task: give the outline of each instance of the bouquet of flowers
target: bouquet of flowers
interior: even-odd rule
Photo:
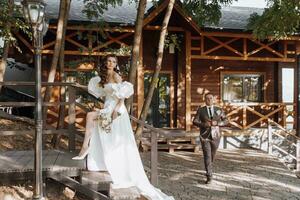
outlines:
[[[105,113],[100,113],[97,118],[96,120],[98,121],[98,125],[107,133],[110,133],[111,131],[111,127],[112,119],[110,115]]]

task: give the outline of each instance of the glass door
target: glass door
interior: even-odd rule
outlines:
[[[158,84],[154,91],[154,92],[151,104],[148,113],[147,119],[147,123],[151,124],[155,127],[161,128],[162,127],[170,127],[171,109],[170,102],[171,98],[170,91],[170,84],[171,82],[170,77],[171,79],[170,74],[166,73],[161,73],[159,76]],[[144,76],[144,94],[145,98],[146,98],[148,91],[152,78],[153,73],[145,73]]]

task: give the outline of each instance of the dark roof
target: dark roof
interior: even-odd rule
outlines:
[[[116,23],[126,25],[133,25],[135,22],[137,10],[137,6],[139,6],[134,2],[136,1],[128,0],[123,0],[123,5],[114,7],[110,6],[108,10],[104,12],[103,19],[105,22],[112,23]],[[69,20],[72,21],[92,21],[87,18],[87,17],[82,11],[84,7],[84,5],[83,0],[72,0],[71,2],[71,6],[69,16]],[[46,0],[44,1],[47,5],[46,10],[47,16],[51,19],[56,19],[58,18],[59,8],[59,0]],[[153,6],[152,2],[147,2],[147,5],[146,10]]]
[[[227,7],[223,7],[221,13],[222,11],[222,17],[219,22],[218,26],[212,25],[207,25],[205,26],[209,28],[222,29],[238,29],[245,30],[247,26],[250,15],[254,13],[262,14],[264,10],[263,8],[259,8],[241,7],[237,7],[229,6]]]
[[[249,18],[252,13],[256,12],[260,15],[263,11],[263,8],[236,7],[229,6],[222,8],[222,17],[218,26],[212,25],[206,25],[205,27],[209,28],[218,29],[237,29],[244,30],[246,27]],[[137,5],[134,1],[130,0],[124,0],[122,6],[116,6],[115,8],[110,6],[108,10],[104,13],[103,17],[104,21],[111,23],[115,23],[125,25],[133,25],[135,21],[137,9]],[[84,6],[83,0],[71,0],[71,7],[69,16],[69,20],[74,22],[79,21],[91,21],[85,15],[82,11]],[[59,0],[45,0],[47,13],[48,17],[51,19],[57,19],[59,10]],[[153,5],[151,1],[148,1],[146,11],[147,13]]]

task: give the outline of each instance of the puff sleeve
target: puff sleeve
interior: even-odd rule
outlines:
[[[133,95],[134,91],[134,87],[133,86],[130,82],[125,81],[117,84],[113,84],[113,96],[119,99],[123,99],[128,98]]]
[[[101,97],[105,96],[105,93],[103,88],[98,85],[100,84],[98,84],[101,80],[102,79],[98,76],[94,76],[96,77],[91,78],[88,84],[88,92],[98,98]]]

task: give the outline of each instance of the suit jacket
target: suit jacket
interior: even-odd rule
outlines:
[[[212,120],[209,118],[209,116],[207,106],[202,106],[204,107],[199,107],[192,123],[200,128],[200,137],[204,138],[205,139],[212,139],[211,134],[212,129],[211,126],[206,123]],[[228,121],[224,112],[220,107],[216,106],[214,106],[213,120],[216,121],[217,121],[217,126],[223,126],[227,124],[228,122]],[[218,129],[214,129],[214,131],[218,131],[220,130]],[[218,133],[220,135],[219,131]]]

